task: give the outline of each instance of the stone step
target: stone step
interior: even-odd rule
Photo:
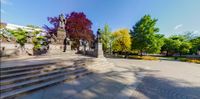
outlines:
[[[48,68],[50,66],[54,66],[52,65],[37,65],[39,66],[35,66],[29,67],[29,66],[21,68],[17,68],[9,70],[3,70],[1,71],[1,75],[5,75],[18,72],[22,72],[31,70],[35,70],[42,69],[47,67]],[[59,68],[64,67],[64,66],[57,65],[56,68]],[[68,66],[70,65],[65,65]]]
[[[0,71],[1,75],[13,73],[17,72],[21,72],[30,70],[41,69],[45,67],[48,67],[54,65],[54,66],[57,65],[56,67],[60,67],[66,65],[64,66],[73,65],[69,62],[64,61],[67,63],[61,64],[52,63],[40,65],[37,64],[33,65],[35,64],[28,66],[30,65],[24,66],[18,66],[18,68],[13,68],[7,67],[10,69],[5,69],[5,67],[2,71],[0,68]]]
[[[42,72],[46,70],[48,70],[49,67],[51,67],[50,65],[46,66],[46,64],[43,68],[39,68],[35,70],[33,69],[32,71],[31,69],[28,71],[25,70],[24,72],[22,68],[21,70],[23,71],[17,71],[12,73],[6,74],[8,73],[5,74],[1,74],[0,79],[1,77],[1,80],[10,78],[18,76],[23,76],[31,74],[35,72],[37,73]],[[51,69],[51,68],[49,69],[53,70],[60,69],[65,69],[63,68],[70,66],[68,65],[64,66],[52,66],[55,67]],[[32,68],[34,67],[30,67],[28,68]],[[4,72],[5,73],[5,71],[1,71]]]
[[[43,65],[39,65],[41,66],[38,66],[34,67],[36,66],[31,67],[21,68],[17,69],[5,70],[0,72],[1,75],[4,75],[17,72],[22,72],[30,70],[34,70],[41,69],[45,66]]]
[[[8,91],[19,88],[32,85],[33,84],[40,82],[48,81],[54,79],[64,76],[70,75],[86,71],[88,70],[84,68],[75,68],[77,69],[66,72],[61,73],[53,75],[50,75],[34,79],[28,80],[21,82],[8,85],[2,86],[0,87],[0,91],[1,93],[7,91]]]
[[[29,86],[30,87],[26,87],[10,91],[3,93],[1,93],[0,98],[1,99],[9,98],[10,97],[14,97],[16,95],[20,94],[34,90],[48,86],[54,84],[67,80],[69,80],[77,78],[91,73],[92,72],[87,71],[86,72],[82,72],[74,75],[68,76],[64,76],[57,79],[51,80],[47,82],[37,84]]]
[[[79,68],[81,66],[65,66],[67,67],[63,67],[63,68],[59,70],[60,69],[50,71],[48,72],[44,72],[33,75],[28,75],[12,78],[8,79],[4,79],[0,81],[0,85],[6,85],[18,82],[31,79],[45,76],[52,75],[62,72],[67,72],[71,67],[71,69],[75,68]]]
[[[30,71],[20,72],[8,74],[6,75],[1,75],[0,78],[1,80],[6,79],[12,78],[15,77],[19,76],[17,77],[27,75],[40,73],[42,71],[40,70],[32,70]]]
[[[57,63],[55,62],[43,62],[45,63],[40,63],[34,64],[36,63],[32,64],[19,64],[21,65],[15,64],[18,66],[2,66],[0,67],[0,71],[4,71],[17,69],[30,67],[34,67],[44,65],[52,65]]]

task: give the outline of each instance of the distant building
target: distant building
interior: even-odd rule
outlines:
[[[44,29],[37,27],[30,27],[18,25],[14,24],[6,23],[1,22],[0,25],[1,29],[0,27],[0,34],[2,34],[4,38],[0,38],[2,39],[0,41],[3,42],[13,42],[13,40],[8,40],[8,37],[10,37],[10,33],[5,29],[14,30],[15,30],[19,28],[23,29],[23,30],[28,32],[30,35],[31,37],[32,32],[37,31],[41,31],[41,34],[40,32],[39,36],[43,36],[44,34],[45,33],[46,33]],[[29,42],[31,42],[30,38],[28,41]]]
[[[24,26],[14,24],[6,23],[0,23],[2,24],[6,24],[6,28],[5,26],[6,29],[14,30],[20,28],[28,32],[39,31],[44,31],[44,29],[40,28],[35,28]]]

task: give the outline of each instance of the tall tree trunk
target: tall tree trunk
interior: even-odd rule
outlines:
[[[144,51],[140,50],[140,56],[142,57],[143,56],[142,52]]]
[[[169,51],[167,51],[166,56],[169,56]]]

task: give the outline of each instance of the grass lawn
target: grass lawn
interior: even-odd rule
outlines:
[[[169,57],[159,57],[160,60],[164,59],[165,60],[176,60],[185,62],[189,62],[196,63],[200,64],[200,59],[198,58],[191,58],[181,57],[177,57],[171,56]],[[153,57],[153,56],[152,55],[152,57]]]
[[[200,58],[193,58],[179,57],[171,56],[167,57],[163,56],[144,56],[134,55],[130,55],[126,57],[129,59],[133,59],[144,60],[166,60],[177,61],[188,62],[200,64]],[[113,56],[112,58],[125,58],[124,55],[115,55],[117,56]]]

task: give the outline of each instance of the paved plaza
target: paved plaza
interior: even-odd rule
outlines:
[[[109,65],[104,64],[100,62],[97,64],[88,66],[87,68],[92,68],[93,74],[88,75],[74,80],[66,81],[61,83],[28,93],[19,96],[17,99],[199,99],[200,95],[199,96],[200,90],[200,65],[198,64],[189,63],[172,61],[146,61],[142,60],[122,59],[107,59],[107,63],[113,63],[114,65],[109,67]],[[14,63],[29,64],[40,62],[40,63],[45,62],[51,62],[68,61],[72,59],[82,59],[91,60],[94,58],[77,55],[71,55],[70,57],[62,56],[53,56],[49,58],[46,56],[35,58],[28,58],[21,60],[3,61],[4,66],[13,64]]]
[[[132,69],[130,68],[135,68],[139,69],[135,73],[138,83],[135,92],[131,95],[132,99],[199,99],[200,95],[200,65],[198,64],[182,62],[172,61],[150,61],[136,60],[114,59],[110,59],[110,61],[115,63],[117,67],[126,68],[130,70]]]
[[[200,99],[200,21],[198,21],[200,17],[200,0],[155,0],[154,1],[146,0],[81,0],[20,0],[0,0],[2,6],[0,10],[1,15],[0,30],[0,99]]]

